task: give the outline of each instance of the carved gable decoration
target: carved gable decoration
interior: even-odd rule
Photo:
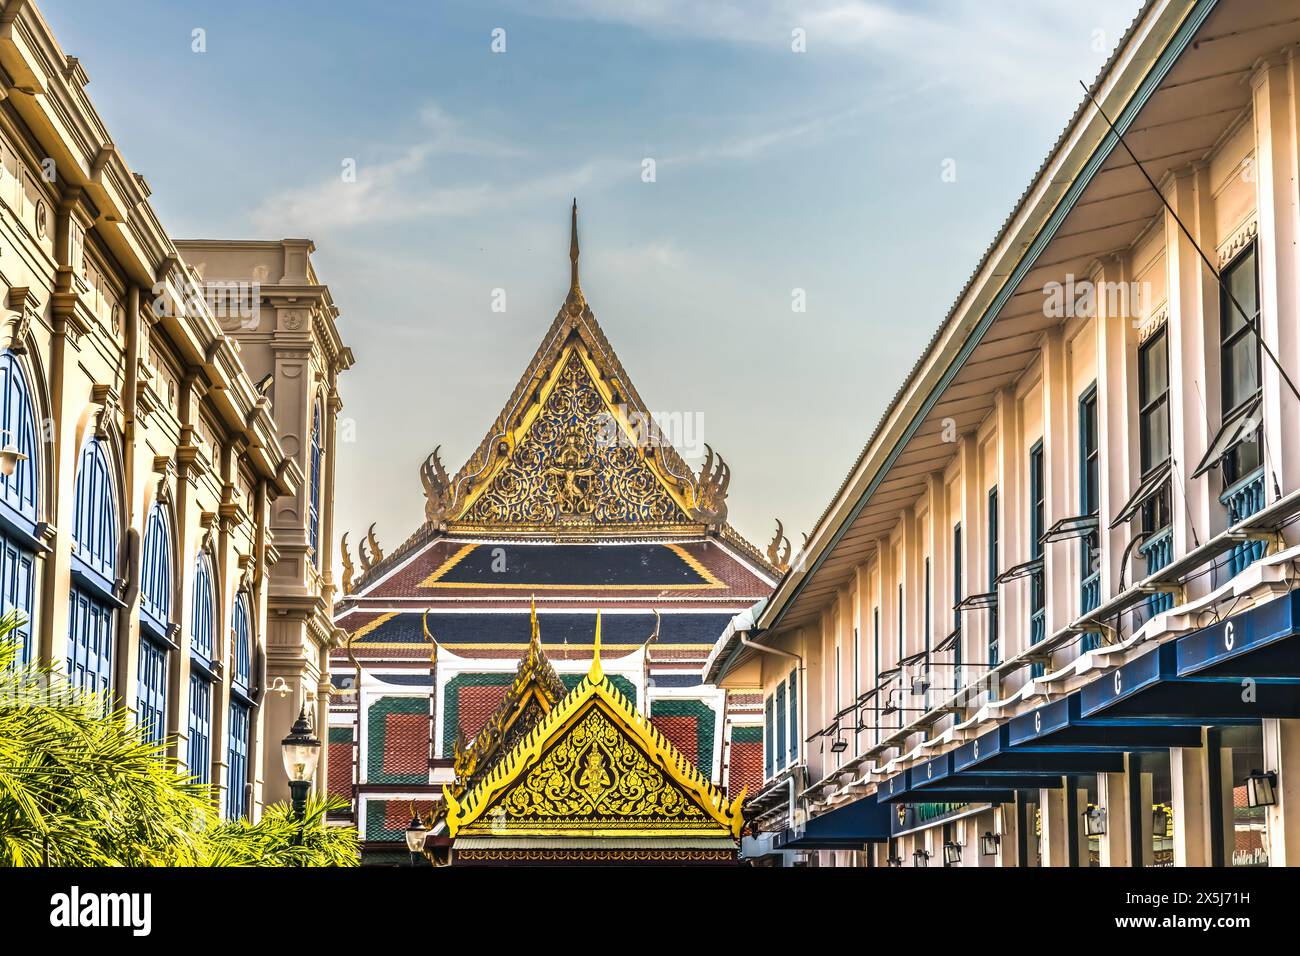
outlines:
[[[466,832],[500,830],[503,826],[541,824],[558,828],[653,829],[668,825],[678,828],[717,830],[718,826],[692,798],[661,769],[653,765],[646,754],[596,705],[591,703],[570,730],[512,787],[501,794]]]
[[[589,361],[575,341],[561,353],[531,408],[504,441],[494,466],[471,494],[459,522],[463,524],[503,526],[527,529],[621,525],[650,528],[691,524],[691,486],[667,474],[659,462],[654,441],[646,442],[645,429],[637,422],[629,422],[626,406],[618,407],[608,389],[602,387]]]
[[[593,662],[587,676],[480,779],[466,792],[444,786],[448,832],[453,839],[464,836],[698,837],[738,840],[743,820],[741,808],[745,792],[730,800],[707,779],[625,698],[604,674],[599,660],[600,628],[598,616]]]

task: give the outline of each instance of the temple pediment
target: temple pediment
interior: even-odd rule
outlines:
[[[693,474],[638,395],[587,303],[578,280],[578,247],[575,203],[571,248],[572,282],[565,302],[515,389],[478,448],[454,477],[448,477],[436,448],[421,468],[428,525],[455,533],[479,532],[593,536],[599,534],[694,533],[725,528],[730,467],[706,445],[707,457],[699,471]]]
[[[600,662],[598,618],[595,655],[587,676],[473,787],[459,796],[452,787],[445,788],[448,832],[459,851],[463,844],[481,850],[487,845],[513,850],[554,847],[543,839],[581,840],[588,849],[614,846],[698,851],[733,849],[743,823],[741,809],[744,793],[730,800],[670,744],[603,673]]]

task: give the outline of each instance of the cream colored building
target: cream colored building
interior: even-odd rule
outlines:
[[[1100,107],[1085,98],[868,441],[865,449],[770,600],[723,633],[705,674],[731,690],[761,689],[765,702],[765,788],[749,802],[756,821],[744,853],[763,863],[818,865],[1300,865],[1300,606],[1294,584],[1300,565],[1300,393],[1300,194],[1300,7],[1246,0],[1150,0],[1090,89]]]
[[[285,791],[279,743],[304,699],[325,727],[324,663],[332,637],[329,550],[338,374],[352,362],[335,329],[336,309],[312,268],[307,240],[266,243],[173,242],[153,213],[145,180],[129,169],[86,94],[87,74],[79,60],[65,53],[32,3],[9,2],[0,15],[0,375],[0,445],[26,456],[0,484],[0,589],[5,607],[25,615],[25,654],[51,661],[82,685],[109,692],[196,777],[212,784],[228,815],[254,814]]]

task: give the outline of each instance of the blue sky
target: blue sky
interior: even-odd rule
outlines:
[[[161,220],[175,237],[314,238],[318,271],[343,311],[340,328],[359,361],[341,385],[352,443],[340,449],[338,528],[358,534],[373,520],[385,549],[396,547],[423,519],[418,463],[438,443],[449,470],[456,470],[485,434],[562,302],[567,285],[568,200],[579,197],[584,292],[650,409],[699,417],[705,439],[732,463],[731,521],[762,547],[779,515],[796,543],[822,512],[896,390],[1078,102],[1078,79],[1092,80],[1140,4],[1135,0],[722,0],[522,0],[505,3],[200,2],[47,0],[39,4],[67,52],[79,56],[91,79],[88,91],[132,168],[147,176]],[[793,289],[805,290],[806,312],[791,311]],[[205,30],[206,53],[192,52],[193,30]],[[495,289],[506,290],[506,312],[491,311]],[[356,182],[343,183],[343,161],[356,161]],[[655,160],[655,182],[642,181],[643,160]],[[493,30],[504,30],[505,52],[492,52]],[[792,51],[793,31],[804,30],[805,52]]]

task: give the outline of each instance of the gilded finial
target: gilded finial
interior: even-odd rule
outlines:
[[[783,573],[789,569],[792,549],[789,539],[784,534],[782,522],[777,518],[775,535],[767,548],[767,556],[770,564]]]
[[[530,637],[530,645],[536,648],[540,643],[540,631],[535,602],[535,595],[530,600],[530,626],[531,630]]]
[[[343,533],[340,544],[340,550],[342,565],[342,591],[345,595],[351,592],[355,571],[348,549],[348,533]]]
[[[600,658],[601,628],[601,614],[598,608],[596,619],[592,661],[587,678],[593,683],[600,683],[603,679],[603,671]]]
[[[571,267],[571,284],[566,303],[575,315],[586,303],[580,286],[578,262],[579,256],[579,247],[577,227],[577,215],[576,198],[574,198],[572,208],[570,253]]]

